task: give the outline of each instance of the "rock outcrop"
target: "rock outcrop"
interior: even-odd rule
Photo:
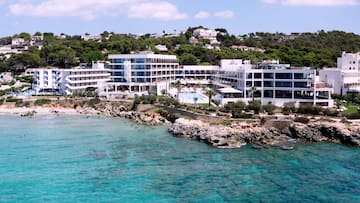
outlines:
[[[100,103],[93,108],[91,108],[79,109],[78,111],[83,114],[90,114],[94,115],[94,114],[110,116],[115,117],[119,117],[129,119],[139,124],[146,125],[161,125],[169,123],[167,120],[158,114],[154,112],[143,112],[131,111],[125,106],[118,104],[109,102],[107,103]]]
[[[319,122],[314,122],[310,124],[304,124],[286,120],[284,125],[278,125],[282,121],[277,121],[275,127],[268,124],[266,125],[262,125],[255,123],[250,124],[244,123],[233,124],[230,126],[216,125],[212,125],[203,122],[183,119],[179,119],[169,128],[169,132],[175,136],[202,141],[210,144],[215,147],[224,148],[237,148],[247,144],[251,144],[257,148],[278,147],[284,149],[293,149],[297,141],[304,141],[317,142],[326,141],[336,143],[342,143],[356,146],[360,146],[360,126],[352,126],[351,128],[345,124],[341,123]]]

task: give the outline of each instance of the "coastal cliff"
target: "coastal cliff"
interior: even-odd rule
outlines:
[[[229,126],[219,125],[213,125],[200,121],[182,119],[178,119],[169,129],[169,132],[175,136],[202,141],[219,148],[238,148],[247,144],[251,144],[256,148],[278,147],[284,149],[294,149],[295,143],[304,141],[313,142],[319,142],[323,141],[335,143],[341,143],[356,146],[360,146],[360,126],[356,125],[350,125],[345,123],[322,121],[312,122],[309,124],[299,123],[292,120],[287,120],[276,122],[259,122],[245,123],[247,122],[234,123]]]

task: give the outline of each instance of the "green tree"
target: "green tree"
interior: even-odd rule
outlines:
[[[182,84],[181,84],[180,80],[177,80],[174,84],[174,86],[177,90],[177,98],[179,101],[179,95],[181,91]]]
[[[215,92],[211,89],[210,89],[206,91],[206,95],[207,95],[209,99],[208,102],[209,108],[211,106],[211,102],[212,98],[215,94]]]
[[[90,51],[83,53],[82,57],[82,61],[86,62],[87,63],[91,63],[89,62],[103,60],[104,58],[104,57],[100,51],[96,50],[94,51]]]
[[[182,55],[179,58],[179,60],[180,64],[185,65],[196,65],[200,63],[198,58],[192,54],[188,53],[186,53]]]

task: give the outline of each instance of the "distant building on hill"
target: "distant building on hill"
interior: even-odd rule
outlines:
[[[87,34],[81,36],[81,39],[85,41],[101,41],[102,38],[101,35],[92,35],[87,33]]]

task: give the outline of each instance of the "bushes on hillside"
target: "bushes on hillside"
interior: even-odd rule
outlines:
[[[322,111],[321,107],[315,106],[314,106],[311,104],[300,104],[299,108],[297,109],[297,113],[306,114],[319,115],[320,111],[321,113]]]
[[[52,103],[51,102],[51,100],[49,99],[44,99],[46,98],[42,99],[37,99],[34,104],[37,106],[42,106],[48,104]]]

